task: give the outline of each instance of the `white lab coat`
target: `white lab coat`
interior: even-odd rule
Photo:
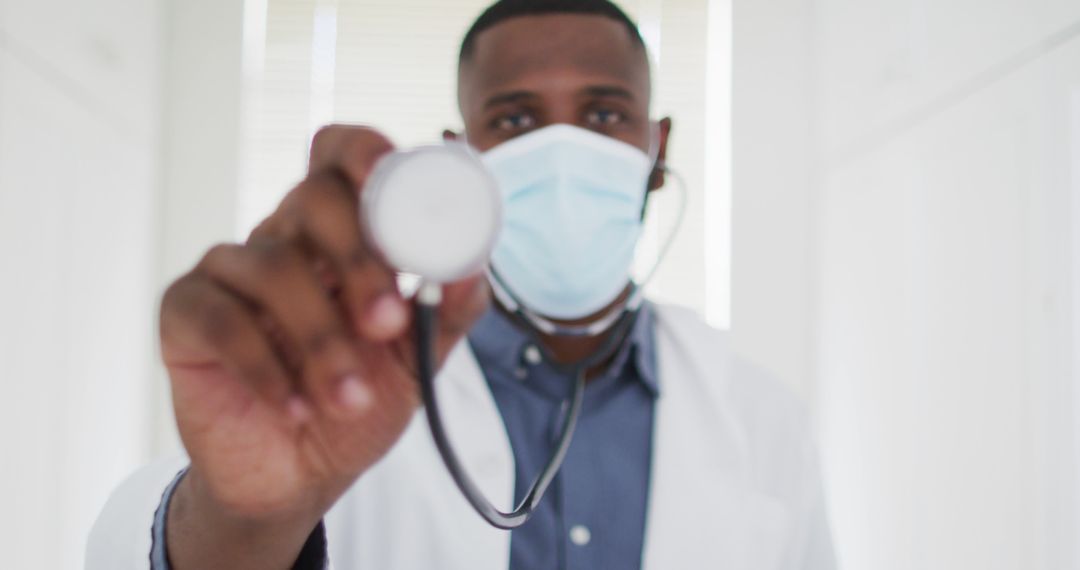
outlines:
[[[707,326],[686,309],[656,306],[656,332],[660,393],[656,408],[651,478],[643,558],[644,570],[703,569],[744,570],[825,570],[835,568],[816,459],[804,414],[795,400],[775,381],[733,356],[724,334]],[[442,464],[420,412],[395,447],[353,486],[326,517],[331,562],[336,570],[506,570],[509,561],[510,533],[487,526],[463,499]],[[511,505],[515,472],[510,444],[492,396],[467,343],[462,343],[452,354],[437,381],[448,432],[466,466],[489,497],[505,509]],[[87,570],[147,569],[152,519],[163,490],[185,461],[179,460],[145,467],[114,492],[92,531],[87,553]]]

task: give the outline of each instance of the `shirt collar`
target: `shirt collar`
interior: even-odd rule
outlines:
[[[474,325],[468,335],[469,342],[482,368],[493,366],[507,373],[512,373],[522,366],[522,355],[532,341],[528,334],[493,303]],[[644,302],[641,307],[628,337],[628,346],[624,346],[616,356],[615,365],[621,367],[627,365],[627,361],[631,361],[635,367],[638,377],[654,396],[659,394],[654,335],[654,312],[650,303]]]

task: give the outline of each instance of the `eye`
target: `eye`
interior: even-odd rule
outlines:
[[[536,120],[531,114],[524,112],[515,112],[497,117],[492,123],[493,128],[500,131],[511,132],[526,130],[533,128],[536,124]]]
[[[605,127],[616,125],[625,121],[626,117],[622,112],[611,109],[600,108],[588,112],[586,116],[586,121],[590,126]]]

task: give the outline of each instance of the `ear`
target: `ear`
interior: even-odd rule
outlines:
[[[444,129],[442,133],[442,137],[444,141],[456,141],[460,138],[460,134],[456,132],[449,129]]]
[[[672,121],[670,117],[664,117],[658,123],[658,127],[660,131],[659,138],[659,146],[657,156],[657,164],[661,165],[665,164],[667,147],[670,134],[672,127]],[[649,179],[648,190],[652,191],[663,187],[665,180],[664,170],[658,166],[654,168]]]

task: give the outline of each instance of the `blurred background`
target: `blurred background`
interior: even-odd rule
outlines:
[[[654,114],[676,121],[669,160],[689,181],[690,213],[652,291],[657,298],[694,307],[714,325],[729,329],[737,349],[774,372],[805,398],[815,418],[839,556],[847,570],[1080,569],[1080,0],[628,0],[619,3],[639,22],[656,66]],[[316,127],[331,120],[375,124],[402,146],[437,141],[442,128],[459,128],[453,86],[458,42],[484,0],[0,0],[0,484],[0,550],[4,568],[80,568],[87,530],[111,489],[140,464],[179,450],[156,346],[156,304],[162,289],[216,241],[241,239],[303,173],[307,143]],[[678,196],[667,190],[654,203],[638,262],[647,268],[673,219]]]

